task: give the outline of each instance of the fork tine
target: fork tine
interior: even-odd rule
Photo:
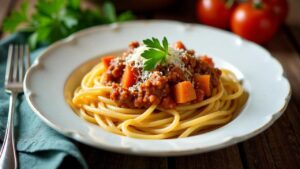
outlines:
[[[6,83],[11,80],[12,76],[12,71],[11,66],[12,68],[12,62],[13,50],[14,46],[12,45],[13,44],[9,45],[8,55],[7,62],[6,72],[5,79],[5,83]]]
[[[15,45],[14,47],[13,62],[13,81],[15,82],[17,81],[18,71],[18,64],[19,60],[18,58],[19,54],[18,47],[19,49],[19,45]]]
[[[19,80],[18,78],[19,82],[22,82],[23,81],[24,71],[23,72],[24,68],[24,45],[20,45],[19,48]]]
[[[25,71],[29,68],[30,64],[30,56],[29,49],[28,45],[25,45],[25,56],[24,54],[25,58]]]

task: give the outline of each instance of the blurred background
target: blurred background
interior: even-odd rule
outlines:
[[[149,13],[149,14],[153,14],[156,16],[160,16],[162,15],[168,17],[175,15],[181,18],[181,19],[185,19],[189,18],[189,20],[194,21],[196,20],[196,6],[197,0],[184,0],[186,1],[178,0],[111,0],[115,4],[118,11],[131,10],[141,15]],[[289,4],[289,14],[287,18],[287,23],[299,25],[300,19],[299,8],[300,0],[287,0]],[[0,15],[1,16],[0,21],[2,21],[5,17],[7,12],[10,11],[9,8],[13,8],[20,5],[23,0],[1,0]],[[81,4],[84,8],[88,8],[101,5],[105,1],[101,0],[81,0],[82,4]],[[29,0],[31,8],[29,9],[33,9],[34,5],[37,0]],[[183,12],[186,16],[180,16]]]
[[[75,143],[87,161],[90,168],[136,168],[140,169],[153,168],[201,168],[205,169],[220,168],[252,169],[263,168],[300,168],[300,127],[299,123],[300,119],[299,113],[300,109],[300,78],[299,74],[300,60],[300,0],[243,0],[244,4],[231,0],[114,0],[108,1],[93,0],[0,0],[0,38],[4,39],[17,32],[23,32],[26,36],[25,40],[29,42],[33,50],[41,46],[50,44],[75,32],[91,26],[138,19],[165,19],[176,20],[191,23],[197,23],[213,25],[249,38],[248,36],[256,38],[262,37],[262,39],[251,39],[262,45],[281,63],[291,84],[293,94],[287,110],[277,122],[260,135],[241,143],[217,151],[201,154],[181,157],[159,158],[125,155],[99,150],[77,142]],[[60,168],[67,168],[73,164],[72,168],[76,168],[76,164],[70,158],[66,158]],[[260,34],[252,35],[258,32],[263,32]]]
[[[109,1],[97,0],[81,0],[80,4],[81,10],[91,10],[100,11],[103,6],[106,2],[112,3],[117,14],[119,14],[125,11],[131,11],[135,19],[167,19],[206,24],[232,31],[248,39],[247,35],[252,34],[244,31],[243,24],[245,28],[248,23],[241,23],[239,26],[237,21],[232,21],[234,13],[241,4],[246,3],[250,3],[254,6],[258,3],[262,3],[263,8],[260,8],[258,4],[255,8],[264,12],[261,17],[253,18],[255,14],[246,9],[239,9],[243,11],[250,15],[243,20],[246,22],[253,20],[262,20],[268,17],[264,6],[269,6],[274,9],[273,14],[279,11],[279,15],[283,15],[283,19],[279,19],[280,21],[275,25],[274,20],[269,22],[274,26],[264,29],[276,29],[276,31],[280,29],[282,25],[287,25],[293,34],[300,34],[300,16],[299,12],[300,2],[299,0],[250,0],[246,1],[236,0],[188,0],[184,1],[180,0],[113,0]],[[20,29],[6,29],[5,22],[10,14],[12,14],[14,10],[18,10],[24,1],[22,0],[1,0],[0,13],[0,17],[1,35],[6,35]],[[27,0],[24,2],[28,2],[28,9],[29,14],[35,13],[35,6],[39,0]],[[267,40],[252,40],[258,43],[263,44],[269,41],[277,33],[274,33],[265,38]],[[225,26],[220,22],[228,22],[229,25]],[[90,23],[92,24],[86,26],[86,27],[96,25],[98,23]],[[269,16],[268,20],[270,17],[277,18],[276,14]],[[249,27],[255,27],[253,31],[260,26],[251,26],[251,22]],[[134,19],[132,18],[128,19],[125,17],[124,21]],[[71,3],[78,0],[70,0]],[[219,25],[213,23],[219,21]],[[260,25],[252,23],[252,25]],[[229,15],[227,10],[230,10]],[[234,23],[236,28],[233,28]],[[223,21],[227,19],[228,21]],[[12,25],[11,23],[7,25]]]
[[[175,16],[179,19],[185,20],[187,19],[191,21],[196,21],[196,5],[198,0],[184,0],[186,1],[178,0],[112,0],[116,7],[118,11],[131,10],[138,15],[144,15],[151,14],[151,17],[161,17],[159,16],[170,17],[171,20]],[[289,13],[287,18],[286,23],[300,26],[300,16],[299,12],[300,0],[287,0],[289,8]],[[5,17],[7,12],[10,11],[9,8],[14,8],[20,6],[23,0],[1,0],[0,15],[1,16],[0,21],[2,21]],[[95,8],[95,6],[100,6],[105,1],[101,0],[81,0],[81,4],[83,8]],[[32,11],[35,3],[39,0],[27,0],[30,4],[30,10]]]

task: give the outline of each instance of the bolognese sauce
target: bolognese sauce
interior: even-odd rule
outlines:
[[[207,56],[197,56],[193,50],[186,49],[182,43],[178,42],[169,48],[169,52],[177,55],[178,60],[171,58],[165,62],[167,63],[157,65],[156,68],[150,71],[144,71],[139,62],[143,62],[143,58],[139,55],[148,48],[138,42],[131,42],[128,49],[121,57],[114,58],[108,63],[108,67],[104,74],[104,84],[107,85],[112,86],[113,90],[109,97],[117,103],[119,107],[134,108],[145,108],[157,103],[160,107],[168,109],[175,108],[177,104],[183,104],[199,102],[212,95],[207,91],[210,91],[218,86],[221,73],[219,69],[215,68],[212,59]],[[187,82],[195,94],[195,98],[191,97],[190,100],[182,102],[176,98],[174,91],[177,85],[182,82]],[[205,80],[208,81],[207,84],[203,84]],[[127,76],[131,76],[128,79]]]

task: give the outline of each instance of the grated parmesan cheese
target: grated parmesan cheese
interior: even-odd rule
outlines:
[[[125,64],[130,65],[135,68],[140,69],[144,71],[140,71],[142,72],[139,76],[139,78],[136,84],[130,87],[129,86],[129,91],[133,92],[134,91],[138,90],[139,86],[144,82],[149,79],[149,78],[153,73],[154,72],[144,70],[143,69],[145,60],[141,55],[145,50],[149,49],[148,47],[143,44],[140,45],[140,46],[134,49],[134,51],[125,58]],[[184,54],[185,51],[182,49],[173,48],[172,46],[169,46],[169,50],[168,53],[169,53],[166,59],[166,63],[167,65],[172,64],[177,67],[178,67],[183,70],[186,79],[190,79],[192,75],[192,73],[188,71],[188,70],[185,66],[184,62],[182,61],[180,57]]]
[[[189,75],[190,76],[192,76],[192,73],[186,68],[184,63],[180,58],[184,53],[185,51],[182,49],[172,48],[174,47],[169,46],[169,54],[166,61],[168,65],[169,64],[172,64],[178,67],[182,70],[184,70],[182,71],[188,74],[185,74],[185,78],[190,79]]]
[[[143,68],[144,62],[145,59],[140,55],[149,48],[144,45],[140,45],[140,46],[134,49],[133,53],[129,54],[126,58],[125,61],[126,64],[129,64],[136,68]]]
[[[144,82],[150,78],[148,77],[151,77],[153,73],[154,72],[146,71],[142,71],[142,73],[143,74],[139,75],[140,79],[138,79],[137,83],[134,85],[128,88],[128,90],[132,92],[139,89],[137,88]]]

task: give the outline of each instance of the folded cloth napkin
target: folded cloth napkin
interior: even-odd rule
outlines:
[[[85,161],[80,152],[72,142],[72,141],[50,128],[38,118],[30,108],[24,96],[25,95],[20,95],[16,104],[15,115],[15,126],[14,130],[15,134],[15,139],[18,155],[18,164],[20,169],[50,169],[59,168],[66,158],[73,160],[70,164],[81,164],[76,166],[80,168],[87,168]],[[25,42],[25,35],[21,33],[17,33],[1,41],[0,42],[0,143],[2,146],[5,131],[9,104],[9,95],[4,92],[4,80],[8,45],[14,43],[20,43]],[[39,50],[31,53],[31,61],[42,51]]]

